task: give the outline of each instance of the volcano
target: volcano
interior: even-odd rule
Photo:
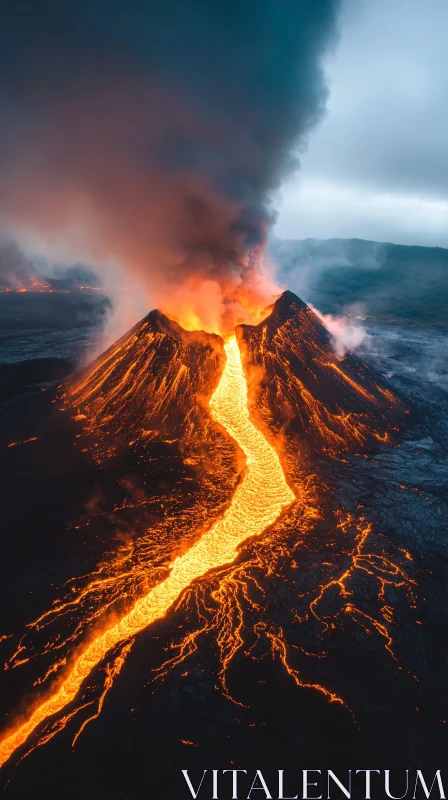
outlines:
[[[249,391],[249,406],[252,415],[265,432],[293,437],[306,448],[332,456],[390,440],[401,424],[405,413],[404,405],[360,359],[349,353],[342,358],[335,354],[330,334],[314,312],[289,290],[274,303],[270,314],[259,325],[239,325],[236,329]],[[78,409],[77,417],[94,440],[94,452],[98,458],[114,455],[123,447],[133,447],[145,453],[155,439],[179,443],[184,449],[192,440],[205,441],[209,436],[209,400],[217,386],[225,364],[224,341],[220,336],[199,331],[188,332],[159,311],[152,311],[69,386],[64,401]]]
[[[128,333],[94,362],[83,375],[70,385],[65,400],[79,408],[77,417],[94,436],[98,456],[111,456],[125,445],[146,451],[151,441],[157,438],[172,442],[181,440],[187,443],[202,428],[200,440],[207,439],[208,403],[222,373],[225,361],[224,342],[219,336],[200,331],[188,332],[156,309],[150,313]]]
[[[346,706],[341,694],[315,675],[313,644],[347,620],[379,638],[392,656],[392,617],[386,593],[410,586],[404,568],[379,550],[368,551],[373,526],[364,517],[320,501],[327,488],[302,463],[303,454],[338,460],[341,453],[382,446],[400,429],[406,410],[404,405],[368,367],[353,355],[336,356],[329,334],[313,311],[291,292],[284,293],[259,325],[240,325],[227,341],[214,334],[187,331],[156,309],[58,392],[57,405],[79,427],[73,443],[95,467],[95,494],[84,499],[84,512],[74,529],[84,531],[85,544],[94,542],[105,551],[89,573],[66,580],[66,592],[30,624],[7,663],[13,668],[30,662],[29,652],[41,652],[46,660],[45,678],[33,675],[37,695],[27,714],[0,739],[0,765],[23,748],[49,741],[81,712],[81,722],[73,742],[102,711],[105,695],[118,679],[132,647],[146,630],[171,620],[182,634],[172,658],[164,656],[154,672],[165,677],[198,651],[198,641],[214,637],[219,665],[216,670],[224,696],[230,698],[227,673],[237,654],[269,653],[283,664],[296,686],[320,693],[328,702]],[[313,666],[292,663],[286,628],[289,614],[292,626],[303,625],[308,647],[293,645]],[[309,547],[312,536],[324,536],[313,570],[298,570],[296,549]],[[285,586],[306,582],[278,607],[278,590],[273,614],[267,609],[272,575]],[[92,689],[105,673],[95,712],[88,717]],[[54,683],[41,700],[38,685],[55,673]],[[364,584],[360,599],[347,602],[357,580]],[[305,598],[306,610],[298,614],[298,598]],[[123,500],[123,486],[130,488],[130,497]],[[109,496],[102,490],[108,481]]]
[[[264,428],[293,437],[315,451],[334,456],[342,452],[370,446],[376,442],[390,440],[402,421],[405,410],[404,404],[388,389],[387,385],[353,354],[348,353],[343,357],[337,356],[332,345],[331,335],[314,312],[290,291],[286,291],[276,302],[269,317],[256,326],[242,325],[236,329],[250,390],[251,410],[257,420]]]

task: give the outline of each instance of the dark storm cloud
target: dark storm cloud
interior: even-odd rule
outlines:
[[[285,174],[296,165],[291,153],[323,113],[328,93],[320,62],[323,53],[334,40],[339,0],[166,0],[162,3],[145,0],[12,0],[4,3],[0,31],[0,105],[2,120],[0,135],[0,216],[17,223],[60,232],[67,225],[86,232],[93,252],[100,257],[113,256],[138,274],[148,274],[153,285],[195,274],[202,278],[217,279],[227,296],[247,267],[247,248],[262,243],[272,218],[271,196]]]
[[[361,184],[387,190],[413,192],[446,197],[448,174],[446,147],[448,77],[446,49],[446,34],[448,23],[448,3],[444,0],[374,0],[362,0],[350,11],[350,3],[346,6],[343,37],[331,70],[332,90],[331,110],[326,123],[313,141],[309,156],[310,165],[342,180],[353,179]]]
[[[447,59],[448,1],[442,0],[346,0],[341,20],[342,35],[337,50],[327,63],[331,92],[326,118],[312,139],[296,185],[288,190],[279,232],[284,237],[356,237],[405,243],[448,246],[448,160],[446,154],[446,132],[448,124],[448,78]]]

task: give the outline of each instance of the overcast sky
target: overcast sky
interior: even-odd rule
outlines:
[[[283,189],[276,235],[288,238],[321,237],[355,237],[399,243],[448,246],[448,0],[346,0],[338,48],[326,61],[331,90],[327,116],[311,137],[308,151],[301,156],[302,169]]]

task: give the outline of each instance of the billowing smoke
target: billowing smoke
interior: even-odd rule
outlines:
[[[0,224],[70,247],[70,256],[125,270],[148,294],[148,302],[174,310],[184,305],[209,327],[230,324],[243,310],[271,300],[272,282],[263,265],[263,245],[273,217],[272,198],[283,176],[298,164],[294,156],[323,112],[328,94],[320,58],[335,39],[338,0],[101,0],[17,0],[4,6],[0,31],[0,106],[3,118],[0,133]]]
[[[367,332],[360,322],[351,316],[334,316],[330,314],[323,314],[309,302],[309,306],[324,324],[327,329],[332,335],[332,344],[336,354],[341,358],[349,351],[353,351],[360,347],[368,336]]]
[[[62,289],[69,291],[73,289],[94,286],[98,283],[97,276],[89,269],[81,264],[70,265],[47,262],[42,258],[33,258],[19,247],[18,243],[9,237],[0,234],[0,292],[19,290],[23,288],[29,290],[45,288]]]
[[[36,276],[40,277],[37,268],[29,258],[21,251],[16,242],[4,237],[0,237],[0,291],[3,291],[28,285]]]

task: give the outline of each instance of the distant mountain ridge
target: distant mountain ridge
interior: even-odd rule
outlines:
[[[437,247],[427,247],[391,244],[358,239],[317,239],[291,240],[273,239],[270,246],[271,252],[280,269],[279,273],[282,282],[324,313],[340,314],[355,304],[361,304],[367,315],[379,320],[408,324],[448,326],[448,249]]]

